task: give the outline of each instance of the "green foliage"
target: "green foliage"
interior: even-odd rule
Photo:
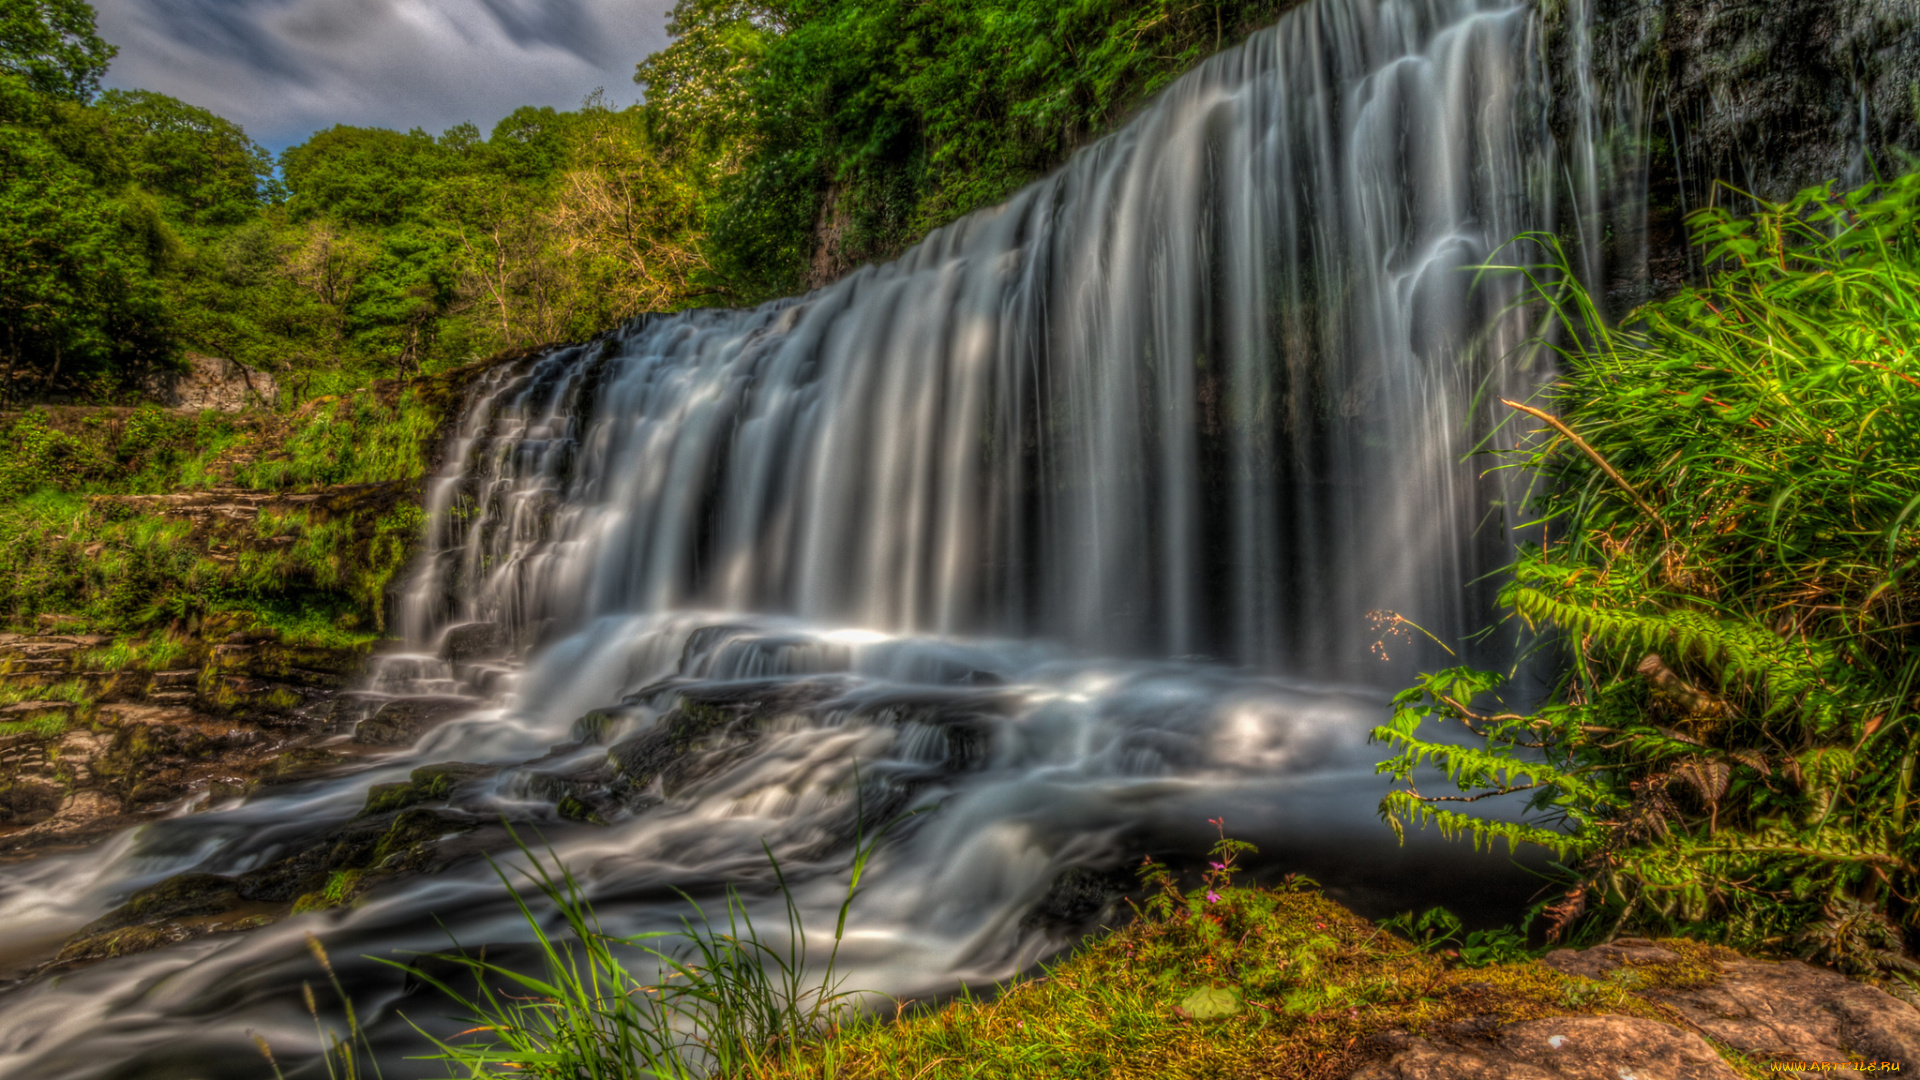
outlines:
[[[585,338],[635,314],[721,300],[740,304],[800,290],[867,260],[892,256],[931,229],[1032,181],[1203,56],[1290,8],[1297,0],[975,0],[933,6],[904,0],[682,0],[668,17],[673,43],[638,66],[648,105],[614,110],[597,91],[576,110],[518,108],[485,137],[470,123],[440,133],[334,126],[270,159],[234,123],[150,90],[93,91],[112,49],[93,35],[91,10],[79,0],[19,0],[0,21],[0,321],[7,388],[29,399],[119,400],[136,395],[145,375],[188,349],[273,371],[292,404],[388,378],[429,374],[502,350]]]
[[[5,0],[0,3],[0,72],[20,78],[38,94],[83,103],[91,99],[116,50],[97,35],[93,8],[83,0]]]
[[[97,103],[123,142],[134,180],[161,198],[172,220],[189,225],[233,225],[259,212],[264,198],[275,191],[272,158],[235,124],[205,110],[152,91],[115,89],[102,94]]]
[[[1542,432],[1522,462],[1552,483],[1540,501],[1550,541],[1524,551],[1500,602],[1557,645],[1567,673],[1554,698],[1528,711],[1503,707],[1500,676],[1460,669],[1430,673],[1396,699],[1393,721],[1374,732],[1396,755],[1379,767],[1401,783],[1380,807],[1386,819],[1549,848],[1562,862],[1571,888],[1548,912],[1556,931],[1683,927],[1748,947],[1799,948],[1865,973],[1895,964],[1885,944],[1916,928],[1920,835],[1907,821],[1920,738],[1920,597],[1912,571],[1920,564],[1920,359],[1920,173],[1841,196],[1824,187],[1741,219],[1713,210],[1695,217],[1695,238],[1713,268],[1708,284],[1636,310],[1621,327],[1609,326],[1563,265],[1529,269],[1541,298],[1560,317],[1566,375],[1549,400],[1565,420]],[[1423,793],[1415,781],[1436,766],[1464,795]],[[1526,818],[1476,814],[1463,804],[1503,797]],[[1465,727],[1466,743],[1429,733],[1448,723]]]
[[[824,253],[832,270],[897,253],[932,228],[1002,198],[1049,169],[1205,55],[1233,42],[1294,5],[1290,0],[982,0],[940,4],[838,0],[680,0],[670,16],[671,45],[640,64],[634,79],[647,88],[649,118],[664,150],[703,162],[715,175],[707,257],[727,289],[743,300],[797,290],[815,253],[815,226],[830,219],[843,227],[838,249]]]
[[[419,128],[404,134],[389,130],[340,125],[318,133],[281,154],[280,165],[289,194],[289,206],[297,220],[321,216],[352,225],[389,226],[419,215],[428,207],[431,182],[447,172],[451,164],[449,149]]]
[[[429,445],[439,430],[439,411],[427,406],[416,391],[404,391],[390,407],[370,394],[343,400],[317,399],[298,417],[289,434],[272,452],[236,466],[231,480],[244,487],[264,489],[306,489],[328,485],[374,483],[417,479],[424,475]]]
[[[168,362],[172,352],[158,274],[168,261],[174,244],[151,198],[139,189],[116,188],[113,160],[91,161],[67,154],[62,142],[86,142],[87,113],[64,102],[37,102],[18,76],[0,73],[0,328],[0,384],[9,398],[29,389],[141,371]]]
[[[127,670],[158,671],[173,668],[186,659],[189,651],[178,637],[169,633],[161,633],[144,640],[129,636],[118,637],[108,646],[87,651],[78,657],[75,664],[77,670],[102,671],[106,672]]]
[[[1428,952],[1445,950],[1463,966],[1470,968],[1523,961],[1535,955],[1522,931],[1507,927],[1467,931],[1457,916],[1442,907],[1435,907],[1418,916],[1410,912],[1382,921],[1381,928],[1404,935]]]

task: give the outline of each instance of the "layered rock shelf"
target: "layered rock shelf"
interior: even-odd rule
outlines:
[[[57,843],[83,842],[193,800],[219,800],[264,783],[311,771],[333,755],[291,754],[355,719],[340,710],[340,693],[365,661],[365,647],[338,648],[293,644],[242,616],[211,616],[190,633],[172,639],[174,663],[158,671],[117,664],[107,637],[69,634],[0,635],[0,720],[0,852],[17,852]]]

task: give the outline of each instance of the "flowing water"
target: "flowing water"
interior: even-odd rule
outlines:
[[[1007,977],[1098,921],[1103,894],[1061,887],[1119,871],[1142,855],[1204,851],[1214,816],[1261,846],[1268,871],[1304,870],[1372,913],[1435,901],[1500,908],[1525,892],[1504,861],[1419,842],[1399,850],[1372,814],[1381,791],[1365,736],[1412,665],[1435,659],[1402,640],[1378,650],[1369,611],[1397,610],[1455,641],[1489,618],[1487,574],[1510,551],[1519,490],[1473,451],[1501,440],[1499,397],[1526,397],[1541,376],[1513,358],[1530,331],[1511,280],[1472,272],[1518,234],[1551,226],[1564,175],[1551,137],[1540,14],[1507,0],[1317,0],[1172,85],[1132,123],[1005,204],[945,227],[900,259],[789,302],[643,319],[593,342],[494,370],[476,389],[429,496],[429,549],[400,603],[408,651],[382,657],[360,696],[369,705],[423,695],[460,713],[412,746],[352,771],[151,824],[90,851],[11,867],[0,901],[9,944],[57,941],[142,886],[189,869],[232,875],[259,868],[356,814],[370,786],[446,760],[499,767],[461,786],[450,813],[537,822],[617,930],[671,928],[685,909],[674,888],[711,899],[729,881],[771,905],[765,844],[782,860],[815,933],[825,934],[841,897],[855,819],[927,807],[889,839],[854,910],[844,968],[850,986],[921,997]],[[326,939],[385,1047],[416,1047],[395,1012],[432,1024],[441,1006],[365,956],[525,940],[519,916],[485,865],[470,857],[372,893],[363,905],[32,980],[0,993],[0,1075],[56,1078],[264,1076],[250,1031],[293,1060],[314,1049],[297,988],[317,975],[301,935]],[[623,790],[605,762],[702,717],[698,752]],[[555,807],[569,798],[606,822],[571,825]]]

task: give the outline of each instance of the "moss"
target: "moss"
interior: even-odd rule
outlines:
[[[593,710],[576,719],[571,728],[570,736],[574,741],[602,743],[616,727],[618,718],[606,710]]]
[[[0,723],[0,738],[22,735],[29,735],[42,739],[55,739],[71,727],[70,713],[63,709],[43,712],[31,712],[22,717]]]
[[[166,927],[140,925],[102,933],[77,937],[63,947],[56,959],[62,962],[107,959],[148,951],[171,944],[183,935]]]
[[[297,897],[292,906],[292,913],[296,914],[348,905],[370,888],[376,875],[370,875],[362,869],[352,868],[335,871],[329,876],[323,888]]]
[[[403,811],[379,839],[374,848],[370,862],[373,867],[381,867],[394,857],[415,854],[416,845],[423,845],[439,839],[451,832],[460,832],[472,827],[468,824],[451,822],[440,814],[428,809],[414,808]]]
[[[557,811],[564,819],[590,824],[603,825],[607,823],[592,807],[572,794],[562,795],[556,806]]]
[[[271,777],[278,779],[290,779],[318,772],[337,765],[343,760],[343,756],[335,752],[317,747],[303,747],[286,751],[275,758],[272,766]]]
[[[403,809],[423,802],[448,800],[458,785],[468,780],[490,775],[496,771],[494,767],[458,762],[448,762],[419,767],[412,771],[409,780],[375,785],[369,789],[368,799],[359,816],[368,817]]]
[[[1719,980],[1719,974],[1716,965],[1741,958],[1739,953],[1720,945],[1677,938],[1664,938],[1654,944],[1680,958],[1676,961],[1657,963],[1629,959],[1621,966],[1608,973],[1608,980],[1637,993],[1652,990],[1685,990],[1711,985]]]
[[[1534,961],[1479,968],[1459,967],[1387,933],[1308,888],[1226,889],[1197,916],[1181,910],[1170,920],[1144,919],[1087,943],[1066,961],[1008,985],[991,1001],[968,996],[891,1021],[876,1019],[845,1027],[773,1077],[916,1078],[1098,1076],[1116,1078],[1187,1078],[1233,1076],[1345,1077],[1382,1051],[1380,1039],[1393,1031],[1432,1038],[1553,1016],[1621,1014],[1674,1023],[1673,1012],[1614,983],[1569,977]],[[1199,1021],[1180,1006],[1204,990],[1231,992],[1244,1005],[1238,1012]],[[1688,944],[1659,977],[1681,981],[1712,974],[1703,965],[1717,955]]]
[[[369,789],[366,802],[359,816],[373,816],[401,809],[420,799],[413,784],[405,781],[372,785]]]

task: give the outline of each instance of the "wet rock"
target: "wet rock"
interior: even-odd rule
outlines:
[[[1920,1010],[1876,988],[1797,961],[1777,963],[1739,959],[1717,965],[1722,977],[1712,985],[1651,991],[1647,996],[1672,1006],[1708,1034],[1753,1057],[1789,1060],[1836,1062],[1861,1059],[1920,1065]]]
[[[610,741],[612,735],[630,714],[625,710],[594,709],[575,720],[570,730],[570,736],[575,742],[605,744]]]
[[[77,836],[110,830],[124,823],[120,801],[101,791],[88,789],[68,792],[53,815],[26,830],[26,836],[33,837],[70,839]]]
[[[61,785],[46,781],[15,777],[10,780],[0,782],[0,825],[34,825],[51,818],[59,808],[66,793]]]
[[[204,873],[186,873],[175,876],[135,893],[121,906],[82,930],[81,934],[96,933],[141,923],[224,912],[240,904],[241,898],[235,879],[227,876]]]
[[[508,641],[503,630],[497,623],[477,622],[455,626],[446,631],[441,643],[440,658],[454,664],[495,657],[505,650]]]
[[[373,815],[402,809],[423,802],[452,800],[463,786],[498,774],[498,767],[459,762],[448,762],[416,768],[407,781],[375,785],[369,789],[368,799],[361,815]]]
[[[1072,866],[1056,876],[1046,894],[1022,920],[1023,925],[1069,931],[1082,929],[1108,911],[1136,883],[1124,873]]]
[[[306,778],[325,771],[338,765],[346,759],[340,753],[317,747],[299,747],[275,755],[262,780],[266,782],[286,782]]]
[[[473,707],[474,702],[467,698],[434,697],[396,699],[381,706],[373,715],[356,726],[353,741],[359,745],[382,746],[400,746],[411,745],[430,729]]]
[[[135,893],[125,903],[70,937],[56,957],[56,962],[67,963],[116,957],[158,948],[214,931],[246,929],[272,921],[271,917],[257,914],[223,918],[245,904],[234,878],[206,873],[186,873],[173,877]]]
[[[1496,1028],[1490,1039],[1461,1046],[1400,1035],[1387,1045],[1392,1055],[1387,1061],[1371,1064],[1350,1075],[1352,1080],[1662,1080],[1738,1080],[1739,1075],[1700,1036],[1656,1021],[1624,1016],[1588,1016],[1529,1021]]]

